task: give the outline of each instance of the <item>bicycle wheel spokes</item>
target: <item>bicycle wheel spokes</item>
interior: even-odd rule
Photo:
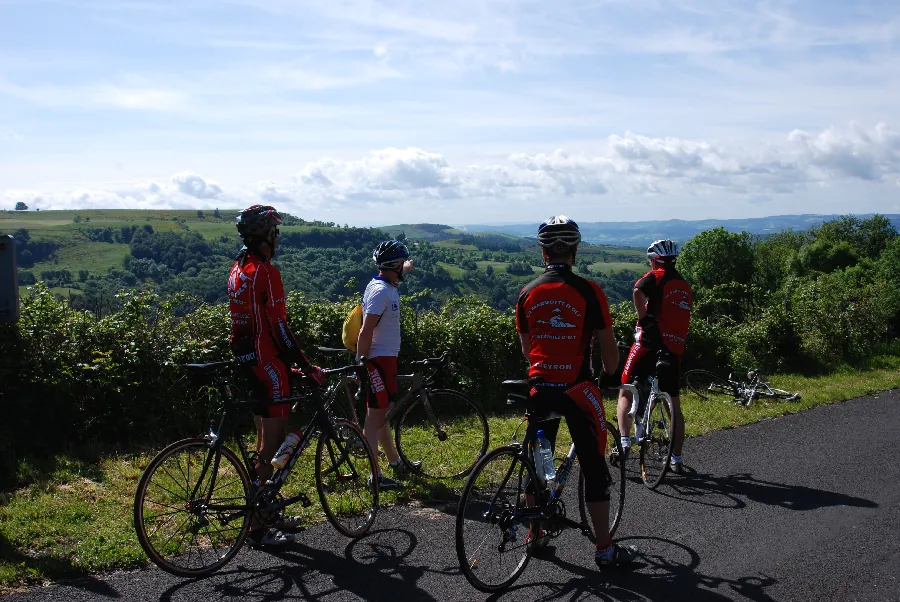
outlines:
[[[492,592],[505,588],[518,578],[530,558],[531,547],[527,539],[530,521],[521,519],[520,509],[525,507],[524,486],[529,474],[534,479],[533,471],[519,460],[519,449],[511,447],[494,450],[476,465],[465,486],[459,504],[456,521],[456,548],[461,570],[472,585],[481,591]]]
[[[419,399],[410,405],[403,414],[395,433],[397,450],[406,463],[421,475],[435,479],[458,478],[469,473],[477,462],[487,451],[489,432],[486,417],[472,400],[458,392],[450,390],[429,391],[429,408]],[[422,462],[417,468],[415,462]]]
[[[655,489],[663,479],[667,470],[672,452],[674,426],[671,400],[666,397],[659,397],[653,401],[650,410],[650,415],[646,430],[645,438],[641,444],[640,455],[641,470],[643,482],[651,489]]]
[[[685,375],[685,382],[688,388],[699,397],[704,400],[728,402],[734,402],[737,397],[736,392],[731,383],[726,379],[711,372],[704,370],[690,370]]]
[[[230,450],[223,448],[217,466],[214,452],[203,439],[192,439],[175,443],[158,454],[147,467],[138,485],[134,504],[135,526],[139,541],[150,559],[162,569],[179,576],[196,577],[208,575],[223,566],[240,549],[248,526],[248,502],[251,488],[250,479],[244,466]]]
[[[343,535],[354,538],[364,535],[374,523],[378,506],[378,486],[375,478],[376,468],[370,449],[362,433],[357,426],[346,420],[337,420],[334,425],[334,436],[322,432],[316,448],[315,469],[316,487],[326,516],[333,526]]]

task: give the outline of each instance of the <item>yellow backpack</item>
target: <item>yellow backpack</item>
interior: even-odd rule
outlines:
[[[357,304],[349,313],[344,320],[342,330],[342,341],[345,347],[352,352],[356,353],[359,336],[362,327],[363,317],[362,304]]]

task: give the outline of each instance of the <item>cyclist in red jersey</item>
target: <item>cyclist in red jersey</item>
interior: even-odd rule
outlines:
[[[652,243],[646,252],[652,269],[637,281],[633,290],[633,300],[638,316],[635,338],[623,370],[622,383],[626,385],[636,378],[641,378],[656,371],[660,390],[671,395],[676,416],[673,438],[673,453],[670,466],[675,473],[681,474],[683,470],[682,450],[684,438],[684,420],[680,404],[681,359],[685,348],[693,302],[693,294],[690,286],[675,268],[678,249],[673,241],[665,239]],[[630,392],[622,390],[619,396],[617,412],[622,435],[622,446],[626,457],[630,447],[630,432],[633,419],[627,414],[632,402]]]
[[[578,225],[563,215],[550,218],[539,226],[537,239],[547,266],[545,272],[522,289],[516,308],[516,327],[519,334],[523,353],[529,362],[528,377],[537,381],[531,391],[529,405],[537,409],[557,412],[565,416],[585,478],[585,500],[595,530],[596,540],[595,562],[601,567],[623,565],[634,560],[638,551],[632,547],[613,544],[609,531],[610,477],[605,459],[607,428],[600,389],[593,382],[593,351],[599,348],[605,376],[613,375],[618,365],[618,348],[614,337],[607,299],[602,289],[595,283],[573,274],[572,267],[581,237]],[[560,423],[556,421],[539,423],[553,446]],[[538,422],[528,425],[527,440],[533,439],[538,428]],[[533,526],[529,537],[533,537],[538,526]]]
[[[281,218],[272,206],[253,205],[241,212],[237,220],[237,229],[245,245],[230,272],[227,287],[231,319],[230,347],[240,365],[252,374],[250,381],[256,385],[255,392],[260,402],[254,410],[254,418],[257,430],[257,459],[256,470],[261,482],[265,483],[272,475],[273,469],[270,462],[286,435],[289,405],[271,403],[290,396],[290,363],[297,363],[301,369],[297,374],[307,376],[318,385],[324,380],[324,371],[309,362],[288,325],[283,284],[280,272],[271,262],[277,250]],[[293,539],[278,530],[255,529],[250,536],[254,543],[272,545],[284,543]],[[289,528],[297,526],[299,520],[292,517],[283,517],[276,527]]]

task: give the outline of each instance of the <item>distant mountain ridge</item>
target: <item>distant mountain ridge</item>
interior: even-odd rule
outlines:
[[[840,218],[838,214],[801,214],[764,217],[760,218],[689,220],[657,220],[622,222],[578,222],[584,240],[591,243],[633,246],[645,246],[650,241],[662,238],[670,238],[681,244],[704,230],[722,227],[731,232],[745,231],[752,234],[763,235],[776,233],[785,230],[805,231],[824,222]],[[455,225],[457,229],[470,232],[486,232],[501,233],[528,238],[534,238],[537,224],[533,223],[493,225]],[[900,214],[882,214],[890,220],[894,226],[900,229]],[[875,214],[856,214],[860,218],[868,218]]]

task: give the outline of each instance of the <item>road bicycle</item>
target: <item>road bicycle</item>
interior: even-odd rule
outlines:
[[[489,444],[489,429],[486,417],[477,404],[465,394],[456,390],[435,388],[438,378],[450,365],[450,354],[446,352],[439,357],[409,362],[411,367],[423,369],[411,374],[401,374],[396,377],[399,382],[410,382],[410,388],[399,396],[387,413],[386,419],[393,428],[397,451],[407,469],[424,477],[435,479],[452,479],[465,477],[486,452]],[[362,397],[358,378],[346,376],[329,388],[327,393],[328,405],[336,415],[344,417],[361,426],[362,422],[356,408]],[[350,353],[345,349],[319,347],[321,353],[337,355]]]
[[[584,498],[584,473],[580,471],[578,490],[579,521],[569,518],[562,494],[575,463],[576,453],[573,443],[557,469],[555,483],[538,480],[532,450],[536,427],[531,425],[526,431],[524,441],[518,442],[518,428],[511,444],[494,449],[479,461],[468,478],[462,492],[456,517],[455,540],[458,560],[463,574],[474,587],[485,592],[496,592],[507,588],[522,574],[533,554],[551,538],[557,537],[567,528],[577,529],[591,541],[596,542]],[[602,464],[610,475],[610,535],[614,534],[620,522],[625,500],[625,471],[623,463],[613,468],[607,461]],[[525,407],[530,386],[528,380],[504,382],[508,397],[508,406]],[[612,449],[621,452],[619,433],[614,426],[607,422],[607,459]],[[533,424],[560,418],[560,414],[528,412],[525,420]],[[534,501],[529,506],[526,491]]]
[[[281,404],[315,403],[315,410],[288,462],[282,469],[276,470],[269,481],[261,483],[255,468],[256,453],[250,453],[240,434],[234,435],[230,418],[232,410],[248,409],[257,404],[257,400],[237,400],[234,391],[235,385],[228,375],[237,367],[233,361],[181,366],[219,402],[206,436],[178,441],[165,448],[152,459],[139,481],[134,501],[134,522],[139,542],[149,558],[163,570],[181,577],[202,577],[212,574],[231,560],[242,547],[251,528],[272,525],[287,506],[297,503],[308,506],[312,503],[302,490],[286,498],[281,493],[296,462],[317,435],[313,472],[316,490],[327,520],[342,534],[351,538],[361,537],[370,529],[376,518],[379,494],[376,464],[366,439],[355,424],[332,416],[327,410],[324,395],[305,378],[293,384],[292,396],[275,402]],[[358,364],[324,371],[329,375],[344,375],[363,370]],[[240,456],[225,444],[233,436]]]
[[[615,390],[626,390],[632,393],[632,402],[628,414],[634,421],[635,445],[639,450],[639,460],[642,482],[651,490],[655,489],[662,483],[668,470],[673,448],[673,440],[676,417],[674,410],[674,404],[669,393],[659,391],[658,380],[655,376],[648,376],[641,380],[636,379],[630,384],[623,384],[611,388]],[[624,465],[621,452],[610,457],[613,463]]]
[[[720,401],[749,406],[753,400],[761,398],[794,401],[801,399],[800,394],[772,387],[764,381],[762,373],[758,370],[748,371],[746,380],[735,378],[730,373],[727,379],[707,370],[695,369],[686,372],[684,376],[686,386],[699,397],[704,400]]]

